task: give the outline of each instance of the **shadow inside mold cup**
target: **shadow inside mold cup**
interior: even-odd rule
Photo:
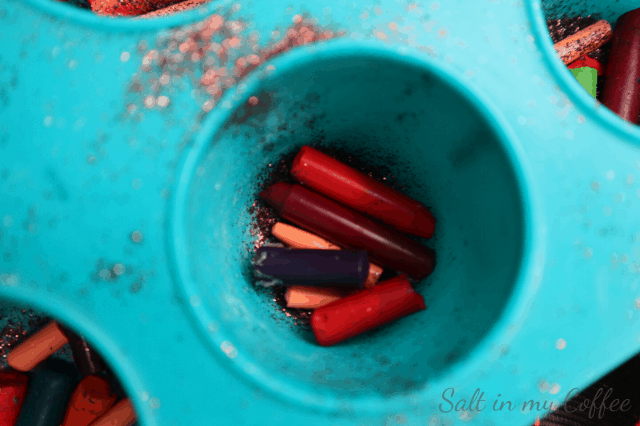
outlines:
[[[512,163],[503,145],[509,143],[486,116],[478,101],[462,94],[438,71],[398,55],[365,51],[332,52],[329,48],[277,66],[274,72],[249,84],[226,122],[215,129],[192,171],[184,212],[184,253],[190,282],[199,297],[197,304],[206,312],[209,334],[218,348],[217,331],[227,339],[220,348],[232,359],[239,355],[273,375],[339,398],[366,396],[388,397],[419,389],[473,351],[501,315],[513,291],[522,256],[524,240],[524,206]],[[333,347],[323,348],[316,344],[311,333],[294,326],[275,303],[255,288],[250,269],[255,237],[251,235],[251,206],[258,197],[267,167],[298,151],[301,146],[323,139],[319,147],[337,146],[364,161],[390,168],[406,193],[430,207],[437,220],[435,238],[423,242],[437,251],[437,264],[433,274],[414,286],[424,297],[428,309]],[[260,101],[253,109],[248,101],[253,95]]]

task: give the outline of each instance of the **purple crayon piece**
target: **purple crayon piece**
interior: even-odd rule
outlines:
[[[279,285],[284,286],[300,285],[307,286],[320,286],[343,287],[358,289],[362,289],[367,278],[369,269],[369,262],[365,251],[356,252],[352,251],[312,249],[291,249],[276,247],[263,247],[257,250],[254,261],[255,275],[258,280],[257,284],[267,287]]]

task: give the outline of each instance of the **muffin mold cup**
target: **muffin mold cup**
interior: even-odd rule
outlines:
[[[0,298],[11,306],[33,306],[85,334],[121,379],[143,425],[269,424],[293,422],[313,425],[416,424],[532,424],[541,412],[520,409],[526,400],[562,402],[572,388],[583,388],[638,351],[639,272],[638,177],[640,170],[637,131],[592,102],[550,56],[539,3],[514,1],[355,2],[230,2],[211,5],[229,26],[225,37],[254,42],[267,52],[294,26],[305,20],[342,37],[295,49],[269,59],[213,101],[200,85],[199,65],[207,58],[190,56],[173,68],[148,67],[152,49],[162,53],[169,38],[177,39],[173,55],[192,35],[187,14],[138,26],[137,21],[90,17],[65,5],[5,0],[0,5]],[[352,342],[320,350],[250,287],[241,268],[251,246],[248,211],[259,166],[321,134],[373,159],[384,153],[409,193],[430,204],[441,226],[430,244],[440,254],[435,273],[415,287],[424,295],[428,310]],[[269,108],[239,117],[249,97],[275,93]],[[456,411],[444,400],[469,402],[477,388],[484,393],[485,409]],[[280,118],[291,123],[293,105],[305,104],[293,133],[275,135]],[[485,256],[487,266],[466,269],[456,282],[454,266],[473,265]],[[511,401],[515,409],[493,410],[494,400]],[[369,137],[376,149],[360,149]],[[385,143],[393,133],[401,142]],[[371,128],[362,125],[369,115]]]

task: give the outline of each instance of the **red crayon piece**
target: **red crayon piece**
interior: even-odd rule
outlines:
[[[14,426],[21,406],[25,396],[27,387],[28,377],[23,373],[7,371],[8,372],[0,372],[0,426]]]
[[[273,185],[266,190],[260,193],[260,197],[276,209],[282,217],[348,250],[362,249],[367,251],[370,258],[377,263],[405,273],[415,279],[423,279],[431,273],[435,265],[435,251],[373,220],[359,214],[323,196],[301,186],[281,182]]]
[[[434,234],[435,219],[427,207],[415,200],[398,192],[362,173],[308,146],[304,146],[294,160],[291,170],[292,177],[301,183],[355,210],[380,220],[403,232],[430,239]]]
[[[583,67],[592,68],[596,70],[599,77],[605,75],[605,67],[597,60],[588,56],[583,56],[578,59],[567,66],[568,69],[583,68]]]
[[[602,93],[602,103],[611,110],[625,120],[636,123],[640,112],[640,9],[636,9],[622,15],[618,20],[613,36],[611,51],[606,72],[607,76]]]
[[[359,291],[351,295],[316,309],[311,318],[311,327],[318,343],[323,346],[330,346],[419,311],[426,309],[423,297],[414,291],[406,276],[400,276],[381,283],[371,289]]]
[[[123,16],[135,16],[145,14],[171,5],[178,2],[180,0],[89,0],[93,12],[100,15]]]
[[[111,390],[107,380],[104,378],[93,375],[89,375],[82,380],[75,390],[70,400],[64,420],[61,426],[88,426],[96,419],[104,414],[115,404],[117,397]]]

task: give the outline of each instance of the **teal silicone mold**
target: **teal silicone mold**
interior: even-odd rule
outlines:
[[[153,93],[149,84],[162,76],[148,58],[150,50],[166,48],[169,37],[186,43],[200,12],[152,21],[110,20],[41,0],[28,3],[6,0],[0,6],[0,195],[0,296],[11,303],[32,306],[80,330],[102,352],[122,380],[144,425],[243,424],[303,423],[312,425],[427,424],[529,425],[544,413],[520,409],[526,400],[561,402],[571,389],[587,385],[639,350],[637,306],[640,256],[636,174],[640,173],[639,131],[598,105],[554,56],[543,13],[585,12],[565,1],[558,10],[534,1],[340,2],[213,2],[206,10],[243,25],[237,36],[268,50],[300,19],[341,34],[338,39],[297,48],[274,57],[234,84],[214,103],[197,82],[199,58],[171,73],[169,83]],[[365,159],[386,159],[409,194],[431,205],[438,221],[437,237],[427,243],[439,252],[436,272],[417,286],[429,309],[388,327],[333,348],[318,348],[308,335],[291,329],[287,319],[251,288],[245,272],[251,244],[248,209],[255,198],[257,177],[269,163],[320,135]],[[483,411],[449,411],[445,400],[469,400],[478,387],[488,404]],[[248,98],[267,93],[270,107],[246,117],[242,116]],[[610,20],[635,6],[622,2],[597,11]],[[493,411],[494,400],[512,401],[518,409]]]

